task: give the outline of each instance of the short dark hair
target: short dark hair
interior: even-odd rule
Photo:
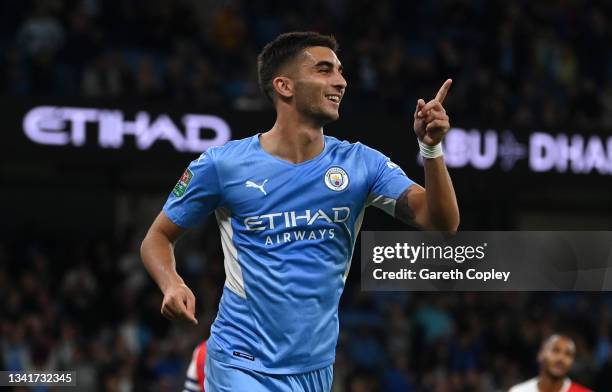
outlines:
[[[257,61],[258,79],[259,85],[263,93],[273,102],[273,92],[272,81],[277,75],[281,67],[301,53],[306,47],[319,46],[327,47],[336,52],[338,49],[338,45],[334,37],[329,35],[325,35],[315,32],[288,32],[280,35],[264,47],[258,56]]]

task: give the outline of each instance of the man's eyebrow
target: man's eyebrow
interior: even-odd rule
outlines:
[[[315,67],[334,67],[334,63],[328,60],[321,60],[315,64]],[[342,65],[339,65],[339,68],[342,68]]]
[[[326,60],[321,60],[314,65],[314,67],[318,68],[327,67],[333,68],[334,67],[334,63],[330,61]],[[343,69],[342,64],[339,64],[338,67],[338,68],[341,72]]]

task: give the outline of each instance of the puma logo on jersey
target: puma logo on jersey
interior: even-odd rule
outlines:
[[[259,185],[254,182],[249,180],[245,182],[245,186],[248,188],[256,188],[260,190],[264,195],[267,195],[267,193],[264,188],[264,186],[268,180],[269,179],[265,179],[261,185]]]

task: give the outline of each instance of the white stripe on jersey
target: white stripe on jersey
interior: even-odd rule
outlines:
[[[364,206],[357,217],[354,225],[354,229],[353,233],[359,233],[362,223],[364,216],[366,206],[364,204]],[[351,239],[353,243],[353,247],[351,251],[351,255],[348,260],[347,265],[345,272],[343,276],[343,282],[345,283],[351,267],[353,253],[354,251],[354,244],[356,240],[356,238]],[[355,236],[358,234],[354,234]]]
[[[396,200],[392,198],[382,196],[382,195],[377,196],[373,195],[369,195],[367,199],[366,206],[372,205],[382,210],[391,216],[395,218],[395,210]]]
[[[246,299],[246,295],[244,287],[244,282],[241,268],[238,261],[237,250],[233,242],[233,232],[231,220],[231,212],[226,207],[220,207],[215,210],[215,214],[220,230],[222,247],[225,259],[224,264],[226,276],[226,280],[225,285],[235,293],[241,297]]]

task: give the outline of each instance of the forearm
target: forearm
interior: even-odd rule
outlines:
[[[459,212],[455,193],[451,179],[442,156],[432,159],[423,158],[424,165],[426,197],[428,220],[433,230],[456,231],[459,224]]]
[[[174,254],[174,246],[172,242],[161,233],[153,231],[149,231],[143,241],[141,247],[141,258],[146,269],[164,294],[170,286],[185,283],[176,271],[176,266]]]

